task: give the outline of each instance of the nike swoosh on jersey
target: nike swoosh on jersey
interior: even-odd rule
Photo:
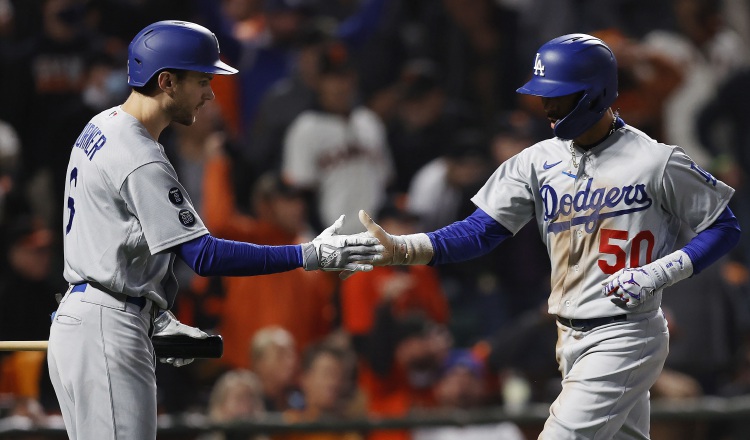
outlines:
[[[543,163],[543,168],[546,170],[550,169],[554,167],[562,162],[562,160],[552,164],[547,164],[546,160],[544,164]]]
[[[578,177],[574,174],[570,173],[566,171],[562,171],[562,175],[563,174],[570,177],[575,179],[576,178]]]

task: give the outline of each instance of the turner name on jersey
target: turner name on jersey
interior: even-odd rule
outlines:
[[[89,160],[93,160],[95,153],[103,148],[107,141],[107,137],[103,134],[102,130],[90,121],[85,127],[75,142],[74,146],[84,151]]]

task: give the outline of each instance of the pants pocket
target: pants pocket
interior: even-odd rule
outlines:
[[[62,314],[58,313],[55,317],[55,322],[56,322],[62,325],[79,325],[82,323],[82,319],[78,317],[66,314]]]

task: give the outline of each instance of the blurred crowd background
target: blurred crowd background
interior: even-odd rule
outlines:
[[[123,102],[129,92],[126,77],[127,44],[140,29],[157,20],[178,19],[202,23],[217,35],[224,59],[241,73],[213,78],[216,100],[203,108],[193,127],[172,126],[160,138],[185,187],[213,236],[270,245],[297,243],[311,239],[341,214],[346,214],[345,232],[360,232],[356,211],[366,209],[391,234],[430,231],[465,217],[475,209],[468,200],[501,162],[552,133],[536,98],[514,93],[531,72],[536,49],[551,38],[574,31],[595,34],[611,46],[619,62],[619,97],[614,106],[624,120],[662,142],[682,146],[698,164],[737,189],[730,204],[745,231],[750,231],[748,184],[750,141],[745,112],[750,99],[750,3],[739,0],[0,0],[0,340],[43,340],[49,336],[49,314],[56,309],[54,294],[67,289],[62,274],[63,187],[70,148],[87,121],[95,114]],[[190,414],[216,422],[281,417],[289,422],[367,417],[397,417],[423,410],[446,411],[553,401],[561,386],[553,351],[556,338],[554,319],[546,314],[550,266],[535,225],[531,224],[489,255],[460,265],[380,268],[340,282],[335,274],[295,272],[247,278],[199,278],[183,265],[177,267],[181,289],[175,311],[181,321],[224,336],[225,354],[221,360],[200,360],[184,368],[157,366],[161,417]],[[653,400],[750,394],[750,305],[748,275],[750,233],[734,251],[700,275],[668,290],[663,307],[671,325],[671,351],[663,374],[652,391]],[[43,352],[0,353],[0,425],[60,426],[59,410],[50,386]],[[533,438],[514,424],[475,427],[404,430],[369,434],[368,439]],[[654,439],[742,438],[742,427],[723,425],[654,427]],[[361,433],[299,435],[273,438],[362,439]]]

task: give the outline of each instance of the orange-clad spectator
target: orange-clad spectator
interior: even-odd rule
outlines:
[[[367,396],[368,412],[372,415],[391,417],[404,416],[413,407],[428,407],[434,404],[432,393],[433,368],[439,360],[445,339],[442,332],[429,330],[437,324],[447,324],[449,317],[449,306],[444,296],[436,270],[428,266],[408,266],[402,267],[388,266],[375,268],[372,272],[357,274],[343,283],[341,288],[343,325],[352,335],[354,345],[364,360],[361,365],[359,380],[360,387]],[[379,221],[404,234],[414,233],[418,218],[393,204],[388,204],[378,214]],[[404,439],[410,437],[406,431],[384,431],[371,434],[370,439]]]
[[[439,376],[441,366],[450,351],[452,339],[445,326],[434,323],[419,312],[397,318],[390,313],[390,307],[380,306],[377,311],[377,317],[367,345],[367,349],[360,370],[360,385],[368,400],[368,411],[371,416],[394,418],[402,417],[414,409],[434,408],[436,404],[433,388]],[[411,438],[410,431],[375,431],[368,436],[368,440],[407,440]]]
[[[285,421],[292,423],[305,422],[342,420],[346,418],[345,413],[346,402],[343,398],[346,392],[347,372],[347,355],[345,351],[328,344],[322,343],[309,347],[306,351],[302,361],[302,370],[299,382],[304,401],[304,408],[288,410],[284,414]],[[351,432],[316,432],[314,433],[297,433],[274,436],[274,440],[362,440],[362,435]]]
[[[335,281],[335,274],[306,272],[301,269],[280,274],[275,274],[256,277],[226,277],[222,279],[225,296],[221,307],[219,330],[225,341],[223,361],[234,368],[251,368],[250,360],[247,354],[250,340],[255,332],[264,327],[274,325],[281,326],[292,334],[300,352],[310,343],[323,337],[331,330],[333,315],[331,297]],[[237,212],[229,178],[231,171],[229,159],[217,154],[207,162],[204,177],[203,218],[205,223],[217,237],[269,245],[300,242],[306,227],[306,204],[301,194],[285,185],[274,173],[260,177],[253,191],[253,201],[256,217],[250,217]]]
[[[375,268],[372,272],[362,273],[350,278],[341,285],[342,305],[342,318],[344,328],[356,337],[368,335],[373,325],[376,307],[382,303],[389,303],[395,315],[400,316],[413,311],[420,311],[437,323],[447,323],[449,316],[449,306],[444,296],[436,270],[429,266],[384,266]],[[378,214],[380,225],[385,224],[402,234],[414,233],[418,218],[393,204],[387,204]]]
[[[447,323],[449,314],[448,305],[443,293],[437,273],[431,266],[411,266],[406,268],[386,266],[376,268],[371,272],[359,274],[342,284],[342,316],[345,329],[354,335],[365,335],[372,329],[375,308],[385,300],[389,301],[396,316],[417,310],[422,311],[436,322]]]

